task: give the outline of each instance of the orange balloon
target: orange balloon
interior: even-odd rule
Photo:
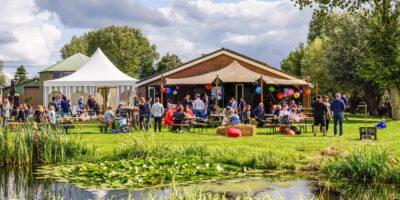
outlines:
[[[309,89],[308,89],[304,92],[308,95],[312,94],[311,93],[311,90]]]

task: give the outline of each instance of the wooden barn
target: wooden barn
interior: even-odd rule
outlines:
[[[293,100],[305,107],[309,107],[311,98],[302,91],[308,90],[309,84],[305,81],[285,73],[264,63],[231,50],[223,48],[214,52],[207,54],[164,72],[147,78],[138,82],[137,84],[139,96],[148,97],[159,97],[163,99],[164,104],[168,101],[176,103],[180,103],[186,95],[190,95],[192,99],[196,93],[218,96],[218,102],[219,106],[225,106],[231,97],[235,97],[238,101],[242,96],[246,102],[255,106],[262,101],[266,105],[267,111],[271,105],[284,102],[288,103]],[[293,92],[298,94],[293,96]]]

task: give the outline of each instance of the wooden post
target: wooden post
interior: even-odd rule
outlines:
[[[260,82],[261,80],[260,86],[261,84],[261,96],[260,103],[261,103],[265,102],[263,101],[264,97],[263,92],[264,92],[263,88],[264,82],[262,78],[262,77],[261,75]]]
[[[215,105],[217,109],[218,106],[218,99],[219,85],[219,81],[218,76],[217,74],[216,81],[216,88],[215,101]]]
[[[161,92],[161,97],[160,101],[161,99],[161,104],[164,105],[164,100],[163,85],[163,77],[162,75],[160,80],[161,82],[160,86],[161,84],[161,90],[160,88]],[[153,101],[154,103],[154,100]]]

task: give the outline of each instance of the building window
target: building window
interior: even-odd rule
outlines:
[[[69,75],[73,73],[74,72],[66,71],[55,71],[57,72],[53,72],[53,79],[58,79]]]

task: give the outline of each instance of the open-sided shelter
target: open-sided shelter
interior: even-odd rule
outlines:
[[[218,96],[220,106],[225,106],[231,97],[235,97],[238,100],[243,97],[247,102],[255,106],[261,101],[267,105],[271,105],[284,101],[294,100],[308,108],[310,100],[308,95],[301,92],[308,89],[308,83],[305,81],[274,68],[264,63],[233,51],[223,48],[219,50],[206,55],[164,72],[145,79],[137,83],[139,94],[140,96],[163,97],[165,103],[165,99],[177,103],[181,102],[185,95],[192,95],[197,93]],[[282,99],[278,98],[278,93],[287,93],[289,89],[303,94],[296,98],[292,95],[288,95]],[[163,88],[168,88],[168,93],[162,94]],[[261,88],[261,92],[257,93],[257,87]]]

